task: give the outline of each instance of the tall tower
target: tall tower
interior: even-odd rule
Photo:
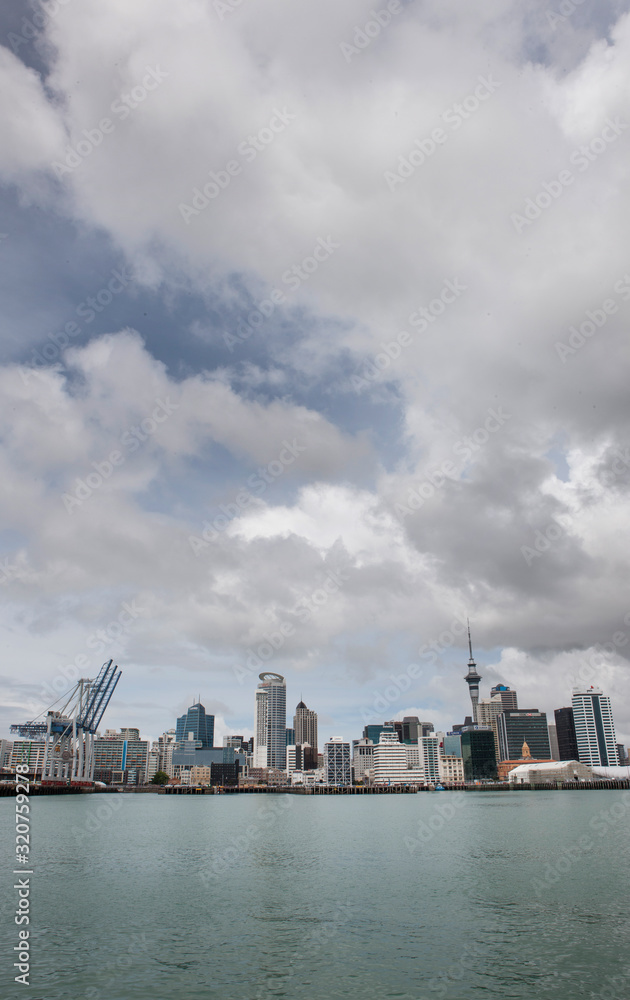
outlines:
[[[474,723],[478,724],[479,683],[481,678],[477,671],[472,651],[470,627],[468,622],[468,635],[469,651],[468,672],[464,679],[468,685],[472,705],[473,719]]]
[[[308,743],[317,753],[318,743],[318,724],[317,713],[308,709],[304,702],[300,701],[296,707],[296,711],[294,717],[295,743],[300,744]]]
[[[265,740],[266,751],[266,767],[286,770],[286,686],[284,677],[276,673],[264,672],[259,675],[260,683],[256,692],[256,715],[255,758],[256,762],[262,758],[263,736]],[[265,766],[258,762],[256,766]]]
[[[214,725],[215,719],[214,715],[206,715],[205,708],[199,701],[188,708],[187,712],[177,718],[176,729],[176,741],[180,743],[192,740],[198,742],[201,748],[212,748],[214,739]]]
[[[585,689],[573,688],[572,705],[576,739],[580,762],[588,765],[615,766],[618,762],[614,722],[609,698],[602,691],[591,686]]]
[[[259,768],[267,768],[267,691],[263,689],[260,685],[255,694],[254,742],[254,750],[253,759],[254,767]]]

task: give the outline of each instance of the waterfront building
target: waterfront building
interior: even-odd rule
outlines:
[[[517,709],[503,712],[497,719],[499,742],[499,760],[511,760],[518,759],[524,742],[528,744],[532,757],[541,760],[551,760],[551,754],[546,713],[533,709]]]
[[[614,766],[618,764],[618,759],[615,730],[610,700],[602,691],[592,686],[588,688],[573,688],[572,705],[579,761],[588,765]]]
[[[373,753],[374,747],[372,740],[361,739],[352,741],[352,778],[353,782],[363,781],[371,776],[372,770],[374,766],[374,757]]]
[[[506,780],[512,770],[524,764],[530,765],[549,762],[546,758],[541,760],[532,757],[528,744],[525,742],[522,747],[520,759],[511,760],[504,760],[499,762],[497,766],[498,780]]]
[[[94,778],[109,784],[142,784],[148,781],[150,742],[139,738],[139,730],[134,728],[126,728],[119,731],[107,730],[104,737],[97,736],[94,742]]]
[[[395,730],[388,728],[381,732],[379,741],[373,748],[373,768],[374,780],[376,784],[404,784],[410,782],[407,760],[407,748],[399,740]]]
[[[464,765],[463,758],[459,755],[449,755],[441,754],[438,761],[439,769],[438,773],[439,781],[444,784],[460,784],[464,782],[465,778]]]
[[[327,785],[343,786],[352,784],[350,748],[350,743],[338,738],[332,738],[324,746],[324,758],[325,780]]]
[[[421,737],[418,744],[419,748],[419,767],[424,773],[427,782],[437,783],[440,777],[439,770],[440,746],[441,738],[436,734]]]
[[[554,710],[554,714],[558,746],[558,760],[579,760],[579,755],[574,723],[573,708],[569,706]]]
[[[291,773],[296,770],[296,747],[293,743],[293,745],[287,745],[286,750],[286,772],[289,777]]]
[[[176,743],[182,743],[188,741],[195,741],[203,748],[211,748],[214,744],[214,724],[215,720],[213,715],[207,715],[204,706],[198,702],[191,706],[182,716],[177,719],[176,730]]]
[[[2,738],[0,741],[0,769],[8,769],[12,750],[13,742]]]
[[[618,761],[619,765],[626,766],[628,765],[628,754],[625,746],[621,743],[617,743],[617,747]]]
[[[286,684],[283,676],[272,672],[264,672],[259,675],[260,682],[256,691],[255,712],[254,763],[255,767],[265,767],[284,771],[286,767]]]
[[[317,751],[318,745],[318,720],[317,713],[307,708],[304,702],[301,700],[296,707],[293,723],[293,727],[295,731],[295,738],[294,742],[297,744],[308,744]]]
[[[41,777],[43,769],[45,757],[46,745],[45,741],[30,740],[24,739],[15,739],[12,744],[8,760],[8,766],[11,771],[14,771],[17,764],[29,764],[29,773]]]
[[[465,781],[471,781],[486,779],[495,779],[497,774],[494,735],[490,728],[470,727],[461,730],[462,755],[464,767]]]
[[[570,782],[575,781],[590,782],[597,780],[597,776],[589,766],[577,761],[546,761],[542,762],[523,762],[509,772],[508,779],[510,783],[519,784],[542,784],[560,782]]]
[[[176,737],[176,729],[170,729],[162,734],[153,745],[153,749],[157,749],[158,756],[157,769],[163,771],[171,777],[173,776],[173,769],[172,758]]]
[[[476,663],[473,657],[471,639],[470,627],[468,625],[468,637],[469,651],[468,672],[464,679],[465,679],[468,686],[472,707],[472,718],[476,724],[478,721],[479,682],[482,678],[477,671]]]

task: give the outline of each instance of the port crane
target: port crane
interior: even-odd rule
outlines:
[[[48,709],[45,720],[11,725],[11,732],[26,738],[45,742],[46,746],[42,777],[42,782],[81,784],[92,784],[94,776],[94,737],[121,675],[121,671],[110,658],[102,667],[96,679],[79,679],[60,710]]]

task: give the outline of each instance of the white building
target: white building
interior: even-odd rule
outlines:
[[[153,749],[157,748],[158,754],[158,765],[157,770],[165,771],[170,777],[174,776],[172,760],[174,747],[176,740],[176,729],[170,729],[162,734],[153,745]]]
[[[438,764],[439,781],[444,784],[449,784],[464,783],[464,765],[463,758],[455,755],[446,755],[440,754]]]
[[[41,776],[44,764],[46,748],[46,743],[43,741],[34,741],[22,739],[16,739],[13,742],[9,758],[9,769],[14,771],[17,764],[28,764],[30,772],[35,774]]]
[[[340,738],[331,738],[324,746],[324,760],[325,780],[327,785],[352,785],[351,770],[350,743],[344,741]]]
[[[287,763],[286,772],[289,777],[296,769],[296,747],[293,743],[286,746],[286,759]]]
[[[413,780],[410,776],[407,761],[407,747],[398,740],[397,733],[384,730],[380,733],[379,742],[373,748],[373,768],[374,780],[376,784],[406,784]]]
[[[540,784],[577,781],[588,782],[596,780],[590,767],[577,761],[547,761],[530,764],[520,764],[508,772],[508,782],[515,784]]]
[[[259,688],[255,694],[254,744],[253,765],[256,768],[267,768],[267,691]]]
[[[419,739],[420,765],[424,772],[426,781],[434,783],[439,781],[440,777],[439,768],[440,746],[440,737],[436,734],[425,736]]]
[[[355,782],[363,781],[366,777],[366,772],[371,772],[373,765],[373,741],[369,739],[363,738],[353,742],[353,756],[352,760],[353,776]]]
[[[591,686],[585,689],[573,688],[572,704],[579,759],[581,763],[606,767],[618,764],[618,757],[614,724],[609,697],[603,695],[602,691]]]

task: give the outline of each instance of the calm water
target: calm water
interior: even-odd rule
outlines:
[[[235,796],[173,797],[146,795],[33,798],[32,987],[13,984],[10,951],[17,939],[12,849],[14,800],[0,799],[2,858],[2,997],[89,1000],[309,998],[377,998],[469,1000],[476,998],[624,998],[630,997],[630,959],[628,955],[628,792],[553,792],[545,793],[470,793],[459,799],[451,793],[371,797]]]

